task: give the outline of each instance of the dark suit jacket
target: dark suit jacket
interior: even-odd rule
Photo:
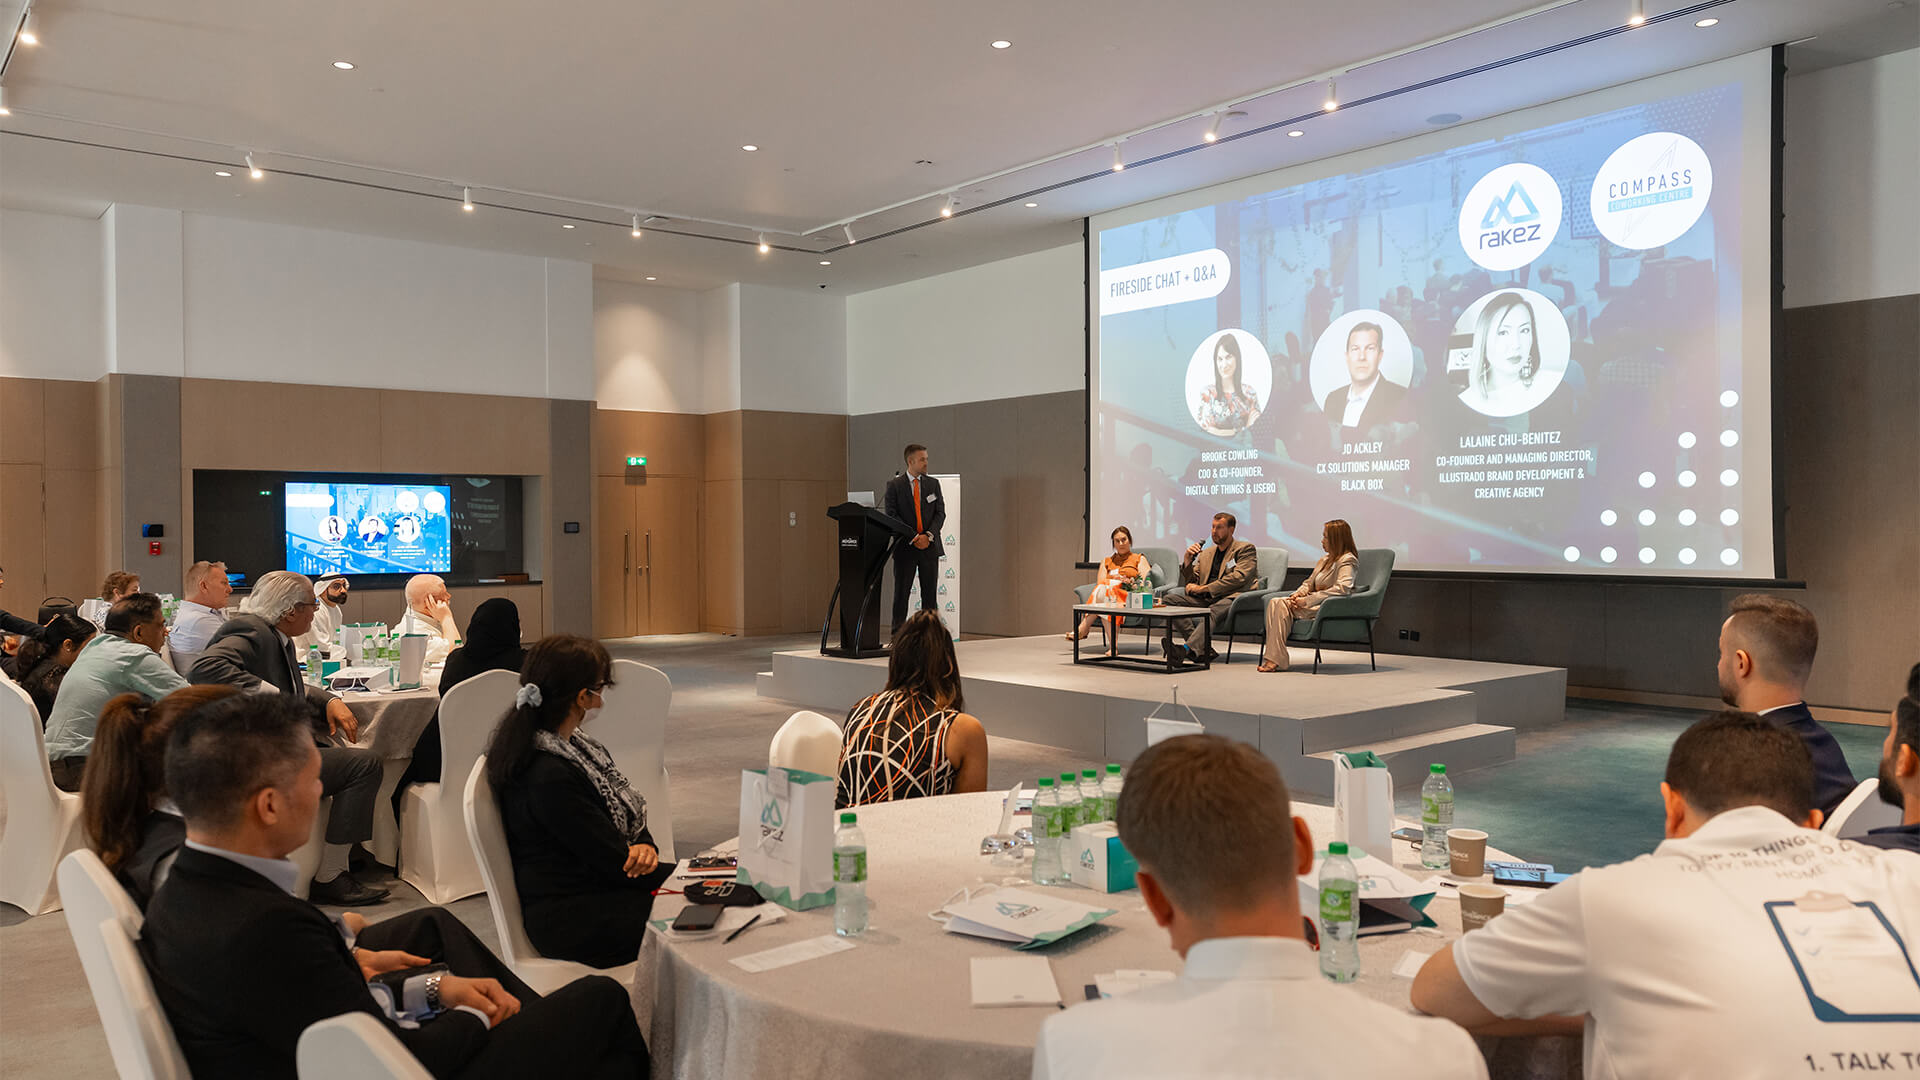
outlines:
[[[523,903],[544,898],[607,890],[627,890],[651,896],[646,877],[627,878],[622,868],[629,848],[592,783],[577,768],[550,753],[536,752],[523,770],[498,795],[518,891]],[[640,843],[655,844],[649,833],[644,831]]]
[[[1836,740],[1812,715],[1805,703],[1798,703],[1765,714],[1765,719],[1798,735],[1806,745],[1812,757],[1815,771],[1814,805],[1828,815],[1857,787],[1857,783]]]
[[[1845,838],[1858,842],[1890,850],[1902,850],[1920,853],[1920,824],[1887,826],[1869,830],[1865,835]]]
[[[1356,425],[1351,430],[1364,433],[1375,426],[1391,422],[1399,412],[1407,394],[1406,388],[1380,375]],[[1351,382],[1332,391],[1323,402],[1323,410],[1332,423],[1341,424],[1344,418]]]
[[[315,907],[284,892],[261,875],[228,859],[186,848],[148,907],[142,942],[156,989],[194,1076],[200,1080],[296,1077],[295,1053],[298,1037],[313,1022],[350,1012],[374,1014],[437,1078],[455,1075],[486,1044],[487,1025],[469,1013],[449,1011],[409,1031],[387,1022],[338,929]]]
[[[231,617],[216,631],[190,671],[189,682],[195,684],[227,684],[250,690],[265,682],[279,688],[281,692],[303,694],[315,709],[317,731],[322,738],[328,733],[323,709],[337,695],[303,683],[290,643],[282,643],[280,633],[261,616],[249,614],[238,614]]]
[[[944,553],[941,531],[946,517],[944,498],[938,480],[929,474],[920,478],[922,507],[921,512],[922,529],[933,536],[928,550],[937,556]],[[886,487],[883,508],[886,513],[912,527],[915,521],[911,480],[904,472],[892,478]],[[896,551],[916,552],[906,537]]]
[[[113,871],[116,878],[143,911],[148,906],[157,887],[155,879],[166,860],[183,849],[186,835],[183,819],[176,815],[152,809],[142,821],[142,836],[138,847]]]

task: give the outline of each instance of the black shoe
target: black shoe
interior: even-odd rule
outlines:
[[[1205,652],[1205,659],[1210,663],[1219,660],[1221,654],[1210,648]]]
[[[343,872],[332,880],[325,882],[311,882],[309,900],[316,905],[359,906],[383,902],[388,898],[389,889],[370,887],[354,879],[351,874]]]
[[[1167,639],[1163,643],[1163,650],[1167,659],[1171,665],[1179,666],[1186,661],[1188,649]]]
[[[349,866],[349,871],[358,872],[367,870],[376,865],[377,861],[371,853],[359,842],[350,845],[348,854]]]

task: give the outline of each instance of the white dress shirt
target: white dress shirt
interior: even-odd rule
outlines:
[[[1356,990],[1323,980],[1316,955],[1302,940],[1268,937],[1206,939],[1190,948],[1182,977],[1123,996],[1073,1006],[1043,1024],[1033,1059],[1033,1080],[1186,1077],[1287,1077],[1308,1080],[1449,1080],[1487,1077],[1486,1063],[1470,1035],[1449,1021],[1423,1017],[1370,1000]]]
[[[1802,829],[1772,809],[1750,806],[1719,813],[1687,838],[1664,840],[1652,853],[1624,863],[1586,870],[1454,943],[1454,956],[1463,981],[1479,1001],[1500,1017],[1586,1014],[1584,1077],[1594,1079],[1768,1077],[1866,1071],[1853,1060],[1902,1063],[1920,1047],[1920,981],[1911,965],[1920,961],[1920,855],[1871,847]],[[1908,1016],[1861,1023],[1821,1017],[1817,994],[1844,1009],[1865,1006]],[[1816,891],[1840,902],[1836,912],[1815,912],[1798,903]],[[1832,915],[1837,936],[1820,927]]]
[[[182,601],[178,606],[168,643],[175,653],[197,654],[205,650],[212,637],[228,618],[225,608],[216,609],[191,601]]]
[[[1363,391],[1356,392],[1351,383],[1347,390],[1348,398],[1342,422],[1343,427],[1357,427],[1372,394],[1379,384],[1380,377],[1377,373]]]

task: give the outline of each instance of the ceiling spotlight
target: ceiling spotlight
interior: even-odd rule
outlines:
[[[635,213],[631,219],[631,236],[637,239],[642,236],[642,231],[639,216]]]
[[[1111,167],[1112,171],[1117,172],[1123,171],[1125,167],[1125,163],[1119,142],[1112,143],[1112,163]]]
[[[264,172],[254,164],[252,153],[248,152],[243,156],[251,178],[258,180],[264,178]]]
[[[573,223],[563,223],[561,228],[570,230],[576,228],[576,225]]]
[[[1636,27],[1643,25],[1646,21],[1645,6],[1644,0],[1633,0],[1628,25]]]
[[[741,147],[742,150],[748,152],[755,152],[760,148],[756,145],[752,144],[743,144]]]
[[[40,44],[40,39],[37,33],[37,16],[30,5],[26,10],[17,37],[19,43],[29,46],[36,46]]]
[[[0,116],[11,116],[11,109],[6,105],[4,95],[4,88],[0,86]]]
[[[654,276],[648,276],[644,279],[650,282],[655,281],[658,279]]]
[[[463,186],[463,200],[462,209],[467,212],[472,212],[476,209],[471,197],[470,188]]]
[[[1330,112],[1337,110],[1340,104],[1337,95],[1337,89],[1335,80],[1329,78],[1325,100],[1322,105],[1323,111]]]
[[[1294,129],[1287,132],[1288,137],[1295,138],[1301,137],[1306,133],[1301,129]]]
[[[331,63],[334,68],[344,71],[354,70],[355,66],[352,62],[344,60],[337,60]]]
[[[851,224],[843,225],[843,231],[847,241],[848,245],[852,245],[857,242],[851,228]]]
[[[1004,50],[1010,48],[1012,44],[1010,41],[1002,39],[1000,40],[995,40],[990,43],[992,48],[999,50]]]
[[[758,250],[762,255],[767,254],[771,251],[771,247],[763,233],[758,235]]]
[[[1225,117],[1225,113],[1214,113],[1210,124],[1203,137],[1206,142],[1212,143],[1217,141],[1220,129]]]
[[[1707,17],[1696,21],[1694,25],[1699,28],[1708,28],[1717,25],[1719,21],[1717,18]]]
[[[1026,208],[1036,208],[1039,204],[1036,202],[1031,202],[1031,201],[1024,204]]]
[[[825,266],[831,266],[832,264],[831,260],[820,260],[818,265]]]
[[[955,207],[955,196],[951,193],[947,195],[946,200],[940,211],[940,215],[944,218],[952,218]]]

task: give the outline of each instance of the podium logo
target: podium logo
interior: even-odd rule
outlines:
[[[856,537],[841,537],[839,543],[842,548],[859,548],[859,539]]]
[[[1460,209],[1458,228],[1461,246],[1472,261],[1490,271],[1509,271],[1523,267],[1541,256],[1556,236],[1562,221],[1563,199],[1557,182],[1543,168],[1527,163],[1510,163],[1491,170],[1471,187]]]
[[[1597,171],[1590,194],[1590,211],[1596,226],[1605,238],[1623,248],[1642,250],[1669,244],[1690,230],[1706,210],[1712,190],[1712,167],[1704,150],[1690,138],[1673,132],[1655,132],[1633,138],[1614,151]]]

